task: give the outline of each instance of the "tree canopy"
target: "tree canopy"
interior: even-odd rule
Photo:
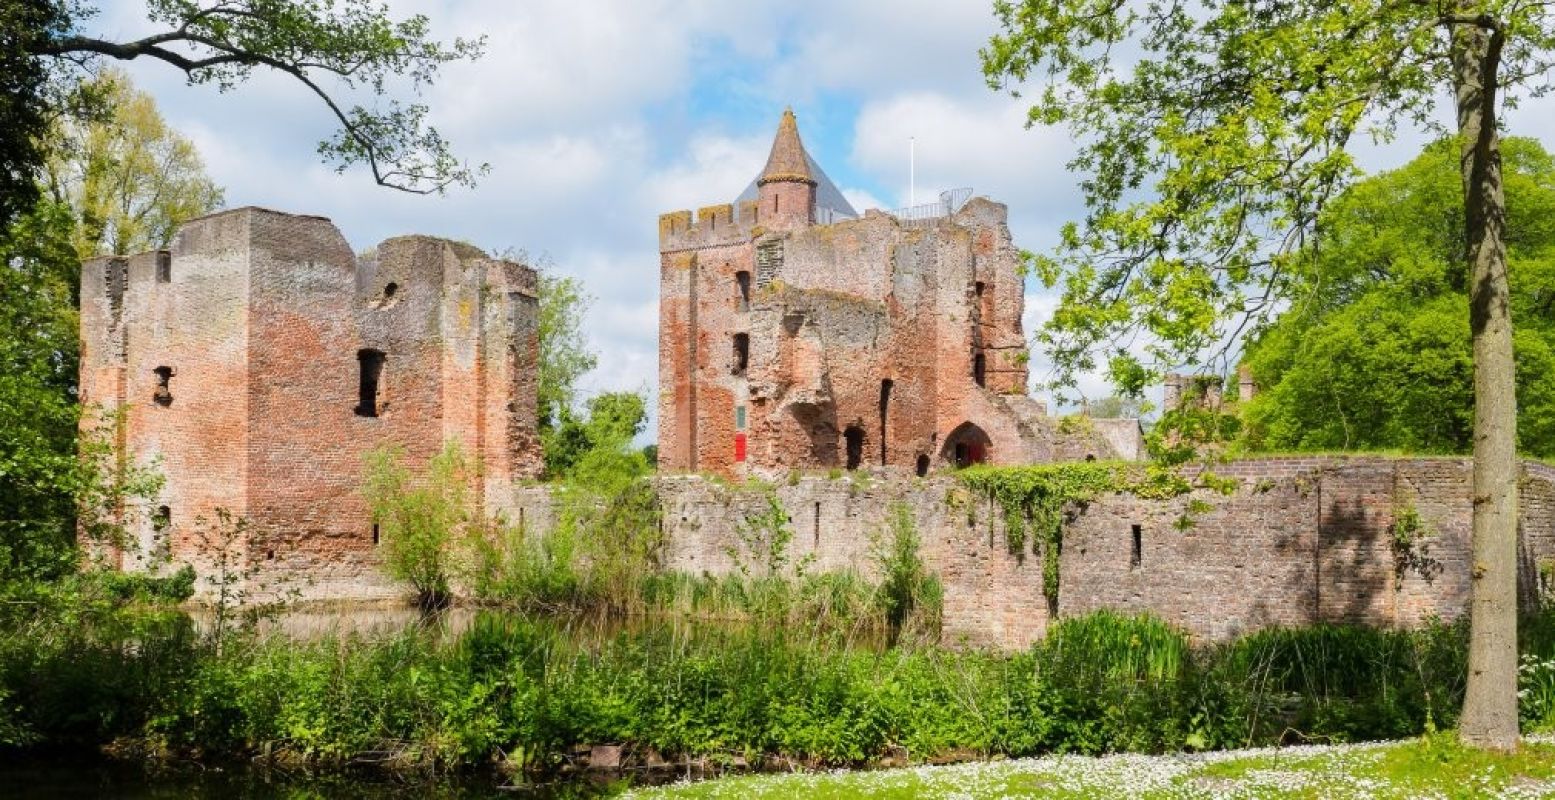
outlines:
[[[1473,396],[1467,275],[1464,269],[1463,198],[1455,142],[1441,139],[1403,168],[1371,177],[1351,187],[1324,210],[1318,237],[1290,265],[1289,309],[1249,343],[1244,358],[1261,392],[1244,410],[1249,442],[1255,449],[1397,449],[1414,452],[1465,453],[1471,448]],[[1509,138],[1504,144],[1509,259],[1515,332],[1519,441],[1522,451],[1539,456],[1555,455],[1555,180],[1555,161],[1535,139]]]
[[[1473,582],[1468,682],[1459,734],[1471,744],[1505,750],[1517,744],[1516,674],[1517,484],[1514,354],[1499,124],[1503,105],[1545,90],[1555,44],[1555,17],[1546,4],[1512,0],[1385,0],[1257,2],[1213,0],[995,0],[1000,31],[982,52],[984,71],[994,88],[1035,89],[1029,122],[1069,125],[1080,146],[1071,166],[1083,175],[1086,219],[1064,228],[1062,248],[1032,264],[1048,287],[1062,287],[1059,306],[1038,337],[1055,365],[1054,385],[1062,390],[1102,363],[1122,392],[1136,396],[1163,372],[1184,366],[1226,372],[1244,332],[1273,318],[1290,294],[1292,265],[1322,222],[1324,208],[1358,176],[1351,148],[1357,135],[1388,139],[1405,125],[1455,133],[1458,149],[1474,387]]]
[[[435,193],[455,184],[470,185],[484,168],[466,165],[454,155],[447,140],[429,122],[425,103],[400,101],[394,94],[403,86],[416,96],[435,79],[440,68],[451,61],[479,57],[483,42],[459,39],[446,43],[433,39],[426,15],[392,18],[386,7],[370,0],[147,0],[147,17],[157,30],[139,38],[121,40],[89,30],[97,8],[86,0],[1,0],[0,25],[7,26],[6,67],[18,69],[18,78],[49,86],[48,79],[69,84],[72,67],[94,68],[102,59],[156,59],[182,72],[190,83],[230,91],[262,69],[286,76],[316,98],[335,119],[339,129],[317,145],[320,156],[340,172],[357,165],[367,167],[378,184],[415,193]],[[38,130],[38,119],[60,113],[62,91],[23,85],[13,88],[10,113]],[[6,167],[20,175],[40,165],[39,154],[20,146],[8,149]],[[349,98],[359,92],[373,97],[372,105],[353,104]]]
[[[105,69],[80,89],[104,106],[104,113],[89,118],[61,117],[53,133],[54,144],[45,168],[45,183],[52,199],[73,207],[78,222],[74,239],[77,252],[82,259],[105,254],[122,255],[166,247],[181,223],[219,208],[224,192],[205,174],[203,163],[192,142],[168,126],[150,95],[135,89],[128,76],[120,70]]]

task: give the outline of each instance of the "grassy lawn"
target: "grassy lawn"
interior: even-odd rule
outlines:
[[[1153,798],[1514,798],[1555,797],[1555,744],[1548,738],[1527,742],[1515,756],[1493,756],[1460,748],[1450,734],[1416,741],[1152,756],[1126,754],[1101,757],[1063,756],[946,766],[873,771],[747,776],[637,790],[626,796],[640,798],[992,798],[1017,797],[1090,798],[1132,797]]]

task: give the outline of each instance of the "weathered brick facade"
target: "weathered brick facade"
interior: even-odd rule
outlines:
[[[877,466],[904,472],[964,462],[1027,463],[1076,458],[1138,457],[1141,447],[1138,421],[1098,421],[1081,432],[1060,433],[1040,403],[1026,396],[1028,351],[1022,327],[1023,285],[1003,206],[980,197],[925,219],[904,219],[872,209],[859,218],[804,151],[793,114],[785,112],[766,167],[739,206],[721,205],[661,215],[659,464],[668,471],[774,476],[792,469]]]
[[[1469,593],[1470,467],[1468,459],[1353,458],[1256,458],[1216,467],[1217,476],[1238,478],[1239,487],[1229,495],[1203,488],[1165,502],[1116,493],[1070,509],[1062,539],[1057,602],[1044,595],[1042,554],[1031,544],[1013,554],[1005,537],[1002,510],[992,499],[971,494],[952,477],[853,480],[807,477],[775,487],[793,533],[790,556],[812,570],[875,571],[871,544],[885,529],[893,504],[904,502],[915,520],[927,569],[941,578],[944,589],[944,639],[953,644],[1021,649],[1042,636],[1054,614],[1064,618],[1101,609],[1153,613],[1204,640],[1220,640],[1265,627],[1341,622],[1410,627],[1433,617],[1451,622],[1467,611]],[[666,544],[665,569],[721,575],[735,572],[741,519],[765,511],[765,491],[687,475],[659,478]],[[1521,482],[1520,591],[1527,601],[1541,588],[1540,567],[1555,564],[1555,468],[1529,462]],[[540,487],[516,491],[514,502],[537,532],[550,526],[550,495]],[[1419,520],[1409,549],[1395,547],[1395,523],[1406,513]]]
[[[537,476],[541,462],[536,427],[537,302],[535,273],[525,266],[488,257],[470,245],[418,236],[390,239],[359,259],[329,219],[241,207],[183,225],[169,251],[88,261],[82,269],[82,402],[124,412],[116,440],[121,453],[158,468],[167,483],[152,507],[165,507],[167,519],[138,525],[138,547],[117,556],[125,568],[147,567],[155,554],[201,566],[209,555],[190,537],[222,507],[250,523],[239,549],[239,569],[255,571],[254,586],[300,591],[304,597],[361,597],[401,593],[380,575],[372,524],[361,496],[365,452],[385,442],[399,443],[413,463],[423,463],[451,440],[483,464],[479,492],[489,509],[506,501],[515,480]]]

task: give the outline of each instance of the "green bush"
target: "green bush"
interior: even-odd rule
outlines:
[[[457,636],[437,625],[413,627],[396,634],[295,641],[246,631],[227,635],[221,647],[178,615],[87,614],[11,617],[0,630],[0,749],[118,745],[199,757],[257,757],[328,764],[365,760],[409,767],[473,764],[504,756],[517,766],[547,770],[581,744],[620,743],[665,754],[730,759],[780,753],[815,765],[859,764],[903,748],[915,759],[970,755],[1201,749],[1315,740],[1395,738],[1449,725],[1461,700],[1466,635],[1462,625],[1389,632],[1338,626],[1263,631],[1226,644],[1193,648],[1183,634],[1155,619],[1102,612],[1053,624],[1045,641],[1022,653],[956,652],[916,644],[891,647],[841,631],[774,624],[623,629],[579,618],[536,619],[486,612]],[[1525,721],[1534,728],[1550,721],[1549,693],[1524,694]]]

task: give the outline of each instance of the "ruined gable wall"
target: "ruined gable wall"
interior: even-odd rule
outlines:
[[[987,358],[987,386],[992,392],[1024,394],[1027,390],[1028,370],[1026,357],[1030,350],[1023,331],[1024,287],[1018,249],[1014,246],[1007,224],[1007,207],[978,196],[970,201],[952,217],[955,224],[970,230],[973,259],[973,290],[972,307],[976,324],[976,344]]]
[[[480,326],[481,387],[478,454],[484,471],[483,496],[489,508],[502,501],[505,490],[515,482],[538,478],[544,466],[538,430],[537,404],[539,359],[538,344],[538,276],[532,268],[514,263],[483,259],[478,268],[484,271]]]
[[[252,288],[249,404],[250,410],[249,474],[251,558],[257,573],[249,587],[260,594],[299,592],[305,597],[347,592],[366,597],[398,593],[381,575],[362,489],[365,452],[384,440],[394,420],[437,419],[436,405],[411,401],[427,377],[391,347],[385,369],[387,409],[381,418],[357,416],[360,348],[369,346],[360,330],[357,308],[357,261],[348,243],[328,219],[259,211],[252,219],[250,274]],[[405,282],[403,300],[414,302],[419,289]],[[437,440],[437,429],[429,427],[411,435]],[[420,293],[436,293],[436,284]]]
[[[125,554],[121,567],[141,569],[154,546],[168,547],[174,560],[189,560],[197,555],[196,519],[213,517],[218,507],[242,514],[248,510],[246,447],[248,434],[246,395],[248,376],[247,258],[251,208],[205,217],[184,227],[174,241],[161,277],[156,253],[120,259],[93,259],[82,267],[82,401],[89,410],[84,425],[94,425],[93,411],[123,407],[122,446],[141,466],[155,466],[167,481],[150,506],[168,505],[172,523],[161,542],[154,542],[150,521],[142,514],[131,532],[140,552]],[[164,405],[154,401],[160,365],[177,371],[170,383],[172,402]],[[119,269],[121,293],[110,291],[108,274]]]

